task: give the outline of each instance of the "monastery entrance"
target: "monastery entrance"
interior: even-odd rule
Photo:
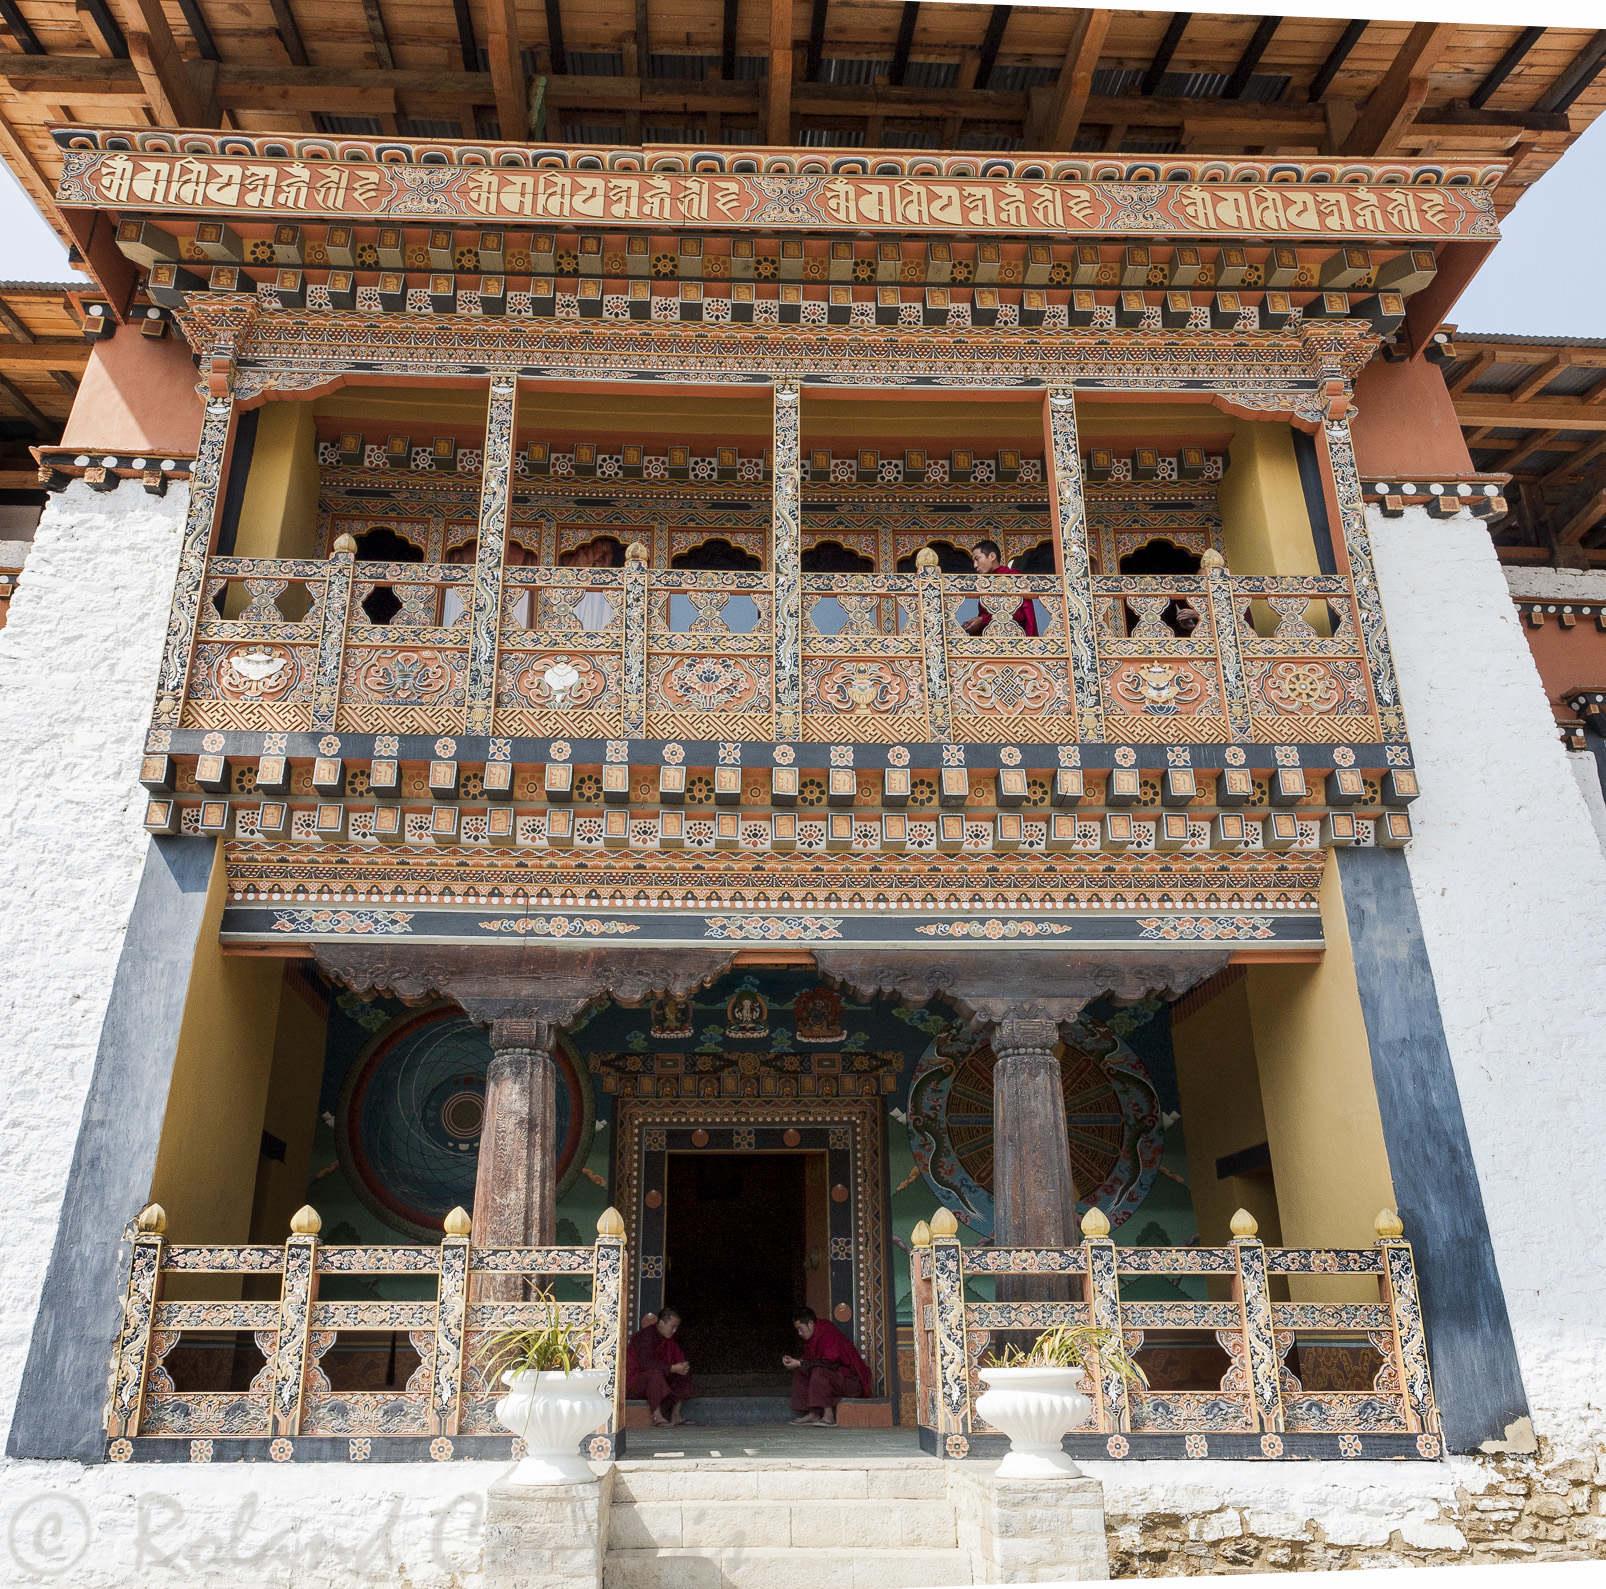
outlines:
[[[827,1154],[782,1149],[765,1153],[670,1153],[665,1194],[665,1299],[686,1313],[681,1343],[694,1358],[700,1396],[785,1394],[788,1381],[779,1361],[793,1340],[791,1313],[799,1304],[829,1312],[829,1199]]]

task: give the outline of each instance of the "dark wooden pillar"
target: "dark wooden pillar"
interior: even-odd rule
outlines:
[[[994,1075],[994,1241],[997,1246],[1070,1246],[1079,1239],[1059,1062],[1055,1050],[1058,1037],[1056,1022],[1038,1019],[1006,1019],[998,1023],[992,1044],[997,1060]]]
[[[557,1101],[555,1069],[550,1050],[550,1028],[543,1020],[501,1019],[491,1024],[492,1061],[488,1069],[473,1213],[473,1245],[485,1247],[551,1245],[555,1238]],[[478,1292],[481,1300],[517,1300],[523,1296],[523,1283],[516,1277],[485,1277]]]

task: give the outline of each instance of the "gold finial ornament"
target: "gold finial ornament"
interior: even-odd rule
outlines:
[[[1374,1221],[1374,1230],[1378,1238],[1385,1240],[1397,1239],[1403,1236],[1404,1228],[1396,1210],[1385,1208],[1380,1211]]]
[[[1111,1229],[1110,1221],[1103,1211],[1096,1207],[1090,1207],[1080,1220],[1080,1228],[1084,1237],[1091,1239],[1102,1239],[1109,1236]]]
[[[303,1236],[316,1235],[321,1231],[321,1217],[311,1205],[303,1205],[291,1219],[291,1229],[294,1234]]]
[[[932,1236],[938,1238],[951,1238],[957,1236],[958,1222],[953,1212],[946,1208],[939,1208],[931,1219],[929,1228]]]
[[[457,1206],[450,1211],[444,1221],[444,1230],[447,1235],[455,1237],[467,1237],[471,1234],[472,1224],[470,1217],[464,1208]]]
[[[1258,1231],[1258,1221],[1245,1209],[1239,1208],[1232,1217],[1230,1227],[1233,1237],[1240,1239],[1248,1239],[1256,1236]]]
[[[932,547],[928,546],[919,550],[916,555],[915,561],[917,569],[936,568],[940,566],[940,560],[936,551]]]
[[[626,548],[625,555],[627,563],[632,562],[646,563],[649,559],[649,549],[643,542],[633,542]]]
[[[625,1223],[618,1209],[610,1205],[597,1220],[597,1231],[600,1236],[622,1238],[625,1234]]]
[[[921,1248],[928,1247],[932,1240],[932,1232],[930,1226],[924,1221],[919,1221],[911,1233],[911,1243],[914,1247]]]
[[[1201,567],[1206,569],[1226,568],[1226,559],[1220,551],[1214,548],[1208,548],[1201,555]]]
[[[333,544],[333,552],[355,555],[359,549],[355,540],[349,533],[343,533],[336,538]]]
[[[137,1229],[143,1233],[164,1233],[167,1227],[167,1216],[162,1206],[153,1202],[145,1207],[136,1218]]]

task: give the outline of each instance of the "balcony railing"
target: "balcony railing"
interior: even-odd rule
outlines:
[[[805,740],[1065,742],[1079,738],[1075,656],[1091,648],[1107,740],[1142,743],[1376,743],[1380,729],[1351,583],[1342,577],[1094,577],[1091,633],[1067,631],[1067,590],[1055,575],[805,574],[780,600],[795,603],[777,635],[777,588],[770,574],[512,566],[503,572],[499,609],[476,641],[475,569],[463,565],[364,563],[338,554],[327,562],[212,557],[179,726],[194,729],[772,741],[779,696],[796,692]],[[966,631],[981,603],[994,616],[979,635]]]
[[[624,1404],[619,1368],[624,1328],[624,1224],[612,1209],[601,1218],[596,1243],[591,1247],[505,1248],[470,1246],[467,1216],[448,1217],[453,1230],[436,1246],[326,1246],[318,1239],[316,1217],[304,1209],[286,1245],[204,1246],[168,1242],[163,1211],[152,1206],[129,1234],[134,1250],[105,1423],[113,1441],[167,1436],[206,1440],[337,1436],[366,1441],[375,1437],[505,1435],[494,1420],[494,1403],[505,1391],[484,1372],[484,1342],[501,1330],[544,1325],[547,1304],[530,1300],[492,1300],[492,1293],[554,1285],[590,1289],[590,1298],[555,1303],[582,1367],[605,1370],[613,1414],[587,1445],[594,1457],[612,1456]],[[406,1334],[420,1363],[401,1386],[362,1390],[334,1390],[322,1364],[343,1336]],[[182,1342],[228,1348],[249,1335],[264,1363],[241,1389],[179,1389],[167,1364]],[[424,1293],[416,1300],[321,1300],[321,1281],[383,1277]],[[195,1277],[209,1277],[213,1288],[278,1290],[276,1300],[167,1300],[167,1290],[199,1289]]]
[[[983,1388],[978,1373],[1000,1332],[1031,1335],[1064,1323],[1119,1331],[1131,1353],[1160,1331],[1169,1345],[1219,1346],[1228,1363],[1219,1385],[1201,1389],[1142,1388],[1093,1361],[1084,1388],[1093,1403],[1090,1422],[1072,1435],[1091,1455],[1125,1456],[1134,1437],[1184,1436],[1187,1456],[1206,1455],[1216,1435],[1219,1455],[1244,1453],[1245,1436],[1261,1456],[1283,1456],[1285,1437],[1336,1437],[1336,1450],[1311,1449],[1306,1454],[1439,1457],[1442,1448],[1411,1249],[1392,1214],[1378,1216],[1379,1241],[1370,1249],[1319,1250],[1266,1248],[1254,1237],[1254,1220],[1240,1211],[1230,1247],[1115,1247],[1101,1215],[1086,1216],[1081,1246],[1059,1249],[961,1247],[952,1214],[917,1230],[911,1263],[920,1422],[935,1450],[950,1456],[968,1455],[972,1438],[992,1432],[974,1408]],[[1369,1347],[1352,1355],[1377,1363],[1370,1385],[1356,1389],[1307,1389],[1287,1361],[1296,1345],[1304,1354],[1325,1344]],[[1223,1301],[1136,1301],[1122,1295],[1139,1282],[1168,1278],[1213,1282]],[[1326,1292],[1355,1288],[1375,1289],[1375,1301],[1274,1301],[1273,1287]],[[973,1300],[966,1288],[977,1279],[996,1281],[1002,1293],[1061,1290],[1066,1300]]]

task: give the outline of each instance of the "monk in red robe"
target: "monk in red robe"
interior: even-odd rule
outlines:
[[[650,1407],[653,1425],[663,1427],[680,1426],[691,1422],[682,1415],[681,1404],[695,1393],[686,1354],[673,1338],[681,1323],[680,1315],[673,1308],[666,1307],[654,1318],[650,1316],[642,1328],[631,1337],[626,1350],[626,1395],[632,1399],[645,1399]]]
[[[782,1365],[792,1370],[792,1409],[799,1414],[792,1423],[836,1427],[836,1406],[845,1397],[870,1396],[872,1385],[871,1371],[852,1343],[831,1321],[818,1318],[811,1308],[803,1307],[794,1311],[794,1328],[805,1345],[802,1357],[783,1356]]]
[[[988,575],[999,572],[1019,572],[1012,563],[1003,563],[1001,551],[996,542],[985,538],[972,549],[972,563],[978,575]],[[1038,633],[1037,612],[1031,597],[1025,596],[1012,616],[1014,621],[1028,637],[1036,637]],[[960,625],[966,632],[974,636],[980,636],[993,620],[993,613],[978,597],[978,612]]]

